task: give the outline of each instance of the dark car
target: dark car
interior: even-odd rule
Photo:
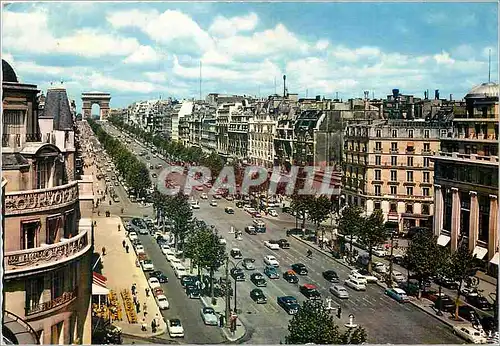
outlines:
[[[200,294],[200,290],[194,286],[186,286],[185,289],[186,295],[191,299],[199,299],[201,298]]]
[[[277,304],[283,308],[289,315],[293,315],[297,313],[300,307],[298,303],[296,298],[292,296],[280,296],[282,297],[277,297]]]
[[[305,265],[301,263],[295,263],[294,265],[293,263],[291,267],[294,272],[300,275],[307,275],[308,273],[308,271]]]
[[[456,290],[458,287],[458,283],[455,281],[451,279],[444,277],[438,277],[434,279],[434,282],[438,285],[440,285],[449,289]]]
[[[232,277],[237,281],[245,281],[245,276],[244,271],[240,268],[232,268],[230,272]]]
[[[418,281],[413,279],[409,279],[408,281],[399,282],[398,287],[402,289],[406,292],[407,295],[416,296],[418,295],[419,286]]]
[[[154,272],[150,272],[149,275],[150,278],[153,277],[157,278],[160,283],[166,283],[168,282],[168,278],[160,271],[152,271]]]
[[[280,248],[285,249],[289,249],[290,247],[290,243],[285,239],[280,239],[279,238],[278,243],[280,247]]]
[[[293,270],[290,270],[283,273],[283,280],[284,278],[287,282],[296,284],[297,283],[299,282],[299,279],[296,274]]]
[[[267,303],[267,299],[262,290],[257,288],[251,291],[250,294],[251,299],[252,299],[259,304],[265,304]]]
[[[467,305],[462,305],[460,306],[459,307],[459,316],[469,321],[473,324],[478,325],[480,322],[480,317],[474,308],[471,307]]]
[[[480,322],[483,328],[486,332],[492,331],[494,332],[498,330],[498,322],[494,317],[490,316],[485,316],[480,319]]]
[[[242,251],[236,248],[232,248],[234,249],[231,249],[230,254],[234,259],[241,259],[243,257],[241,252]]]
[[[321,295],[316,286],[311,284],[307,284],[300,286],[300,292],[309,299],[312,300],[319,300],[321,299]]]
[[[254,229],[256,228],[252,226],[249,226],[245,227],[245,232],[251,235],[256,235],[257,233],[256,229]]]
[[[243,207],[245,203],[241,201],[237,201],[236,203],[236,207],[241,208]]]
[[[434,307],[437,309],[441,308],[441,311],[452,312],[455,310],[455,302],[448,296],[440,296],[442,297],[437,297],[436,302],[435,300]]]
[[[293,228],[286,231],[286,233],[287,236],[293,236],[291,235],[302,236],[300,237],[304,236],[304,231],[302,229],[298,228]]]
[[[250,276],[250,280],[258,287],[266,287],[267,285],[267,283],[264,277],[261,273],[255,273]]]
[[[323,277],[328,281],[332,283],[337,283],[339,282],[339,278],[337,273],[333,270],[327,270],[322,273]]]
[[[225,212],[228,214],[234,214],[234,209],[230,207],[225,207]]]
[[[195,281],[196,283],[197,279],[195,276],[185,275],[183,277],[182,275],[180,282],[181,280],[181,284],[183,287],[194,286],[195,286]]]
[[[492,306],[489,302],[484,296],[478,295],[471,295],[466,297],[466,301],[471,305],[481,310],[486,311],[491,310]]]

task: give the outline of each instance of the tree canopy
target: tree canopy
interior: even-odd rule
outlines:
[[[364,217],[360,216],[359,226],[358,231],[358,235],[361,243],[364,244],[367,250],[369,258],[368,261],[368,271],[371,272],[372,258],[373,252],[373,248],[378,246],[384,243],[388,239],[389,235],[387,230],[385,226],[384,218],[381,210],[376,210],[368,216]]]

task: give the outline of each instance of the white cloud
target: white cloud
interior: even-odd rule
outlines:
[[[61,53],[78,55],[88,57],[97,57],[109,55],[116,56],[123,55],[127,55],[135,51],[140,46],[136,38],[125,38],[110,34],[100,32],[94,29],[81,29],[71,34],[59,37],[55,37],[50,31],[48,27],[47,11],[37,9],[36,11],[23,13],[19,12],[3,11],[3,46],[10,51],[17,51],[25,53],[29,52],[33,53],[48,54]]]
[[[71,68],[52,66],[46,66],[38,65],[32,62],[24,61],[18,61],[15,65],[16,72],[23,76],[24,73],[28,74],[43,75],[48,75],[61,78],[63,76],[67,76],[73,74],[77,71],[77,68],[71,67]]]
[[[323,50],[327,49],[329,45],[329,41],[327,40],[322,40],[324,39],[317,41],[315,45],[315,48],[319,50]]]
[[[451,58],[450,54],[444,51],[443,50],[440,54],[436,54],[433,56],[435,61],[439,64],[454,64],[455,62],[456,61],[452,58]]]
[[[167,73],[165,72],[144,72],[144,74],[149,80],[153,82],[160,83],[167,81]]]
[[[214,49],[208,51],[203,55],[201,59],[204,64],[223,65],[228,64],[232,61],[231,60],[229,56],[225,54],[223,54]]]
[[[12,65],[14,63],[14,59],[12,55],[13,54],[7,53],[2,52],[1,57],[2,55],[2,59],[7,61],[8,63]]]
[[[138,49],[126,58],[124,59],[124,63],[129,64],[135,64],[152,63],[159,62],[162,58],[160,54],[156,50],[149,46],[141,45]]]
[[[99,73],[93,72],[88,78],[88,82],[87,82],[91,89],[118,90],[122,92],[127,92],[132,91],[137,93],[141,93],[145,94],[153,92],[162,90],[162,88],[155,84],[147,82],[126,80],[105,76]]]
[[[255,13],[250,13],[249,15],[243,16],[228,18],[221,16],[216,17],[209,29],[210,33],[217,36],[231,36],[239,32],[244,31],[250,31],[254,30],[257,25],[259,18]]]

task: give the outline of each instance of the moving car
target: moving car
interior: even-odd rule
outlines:
[[[207,193],[202,193],[200,196],[201,199],[208,199],[208,197]]]
[[[401,303],[404,303],[409,301],[409,299],[405,291],[400,288],[388,288],[385,290],[385,294],[392,298]]]
[[[266,287],[267,285],[267,283],[264,277],[261,273],[255,273],[250,276],[250,280],[258,287]],[[274,268],[271,269],[275,270]]]
[[[388,270],[387,265],[381,262],[376,262],[374,263],[373,264],[373,270],[378,273],[385,274],[389,271]]]
[[[308,273],[308,271],[305,265],[301,263],[294,263],[296,264],[292,264],[291,267],[294,272],[300,275],[307,275]]]
[[[339,282],[339,278],[337,273],[333,270],[327,270],[322,273],[322,276],[328,281],[332,283],[337,283]]]
[[[300,307],[298,303],[296,298],[292,296],[280,296],[282,297],[277,297],[277,304],[283,308],[289,315],[293,315],[297,313]]]
[[[245,281],[245,275],[244,271],[240,268],[232,268],[230,272],[232,277],[237,281]]]
[[[349,278],[343,283],[347,286],[353,289],[358,291],[362,291],[366,290],[366,281],[363,281],[355,278],[351,276],[349,276]]]
[[[290,247],[290,243],[285,239],[281,239],[277,240],[277,242],[280,247],[280,248],[285,249],[289,249]]]
[[[195,188],[196,191],[203,191],[204,190],[203,186],[199,185],[198,184]]]
[[[262,290],[258,288],[251,290],[250,295],[251,299],[252,299],[259,304],[265,304],[267,303],[267,299]]]
[[[192,285],[188,285],[190,286],[186,286],[185,291],[187,296],[191,299],[199,299],[201,298],[200,291],[198,288]]]
[[[208,325],[217,326],[219,322],[219,320],[216,315],[215,310],[211,307],[203,307],[200,312],[201,312],[201,316],[203,321],[205,325]]]
[[[275,243],[271,241],[264,241],[264,245],[268,248],[272,250],[279,250],[280,248],[279,244]]]
[[[269,215],[273,217],[278,217],[278,212],[277,214],[276,210],[272,209],[271,208],[268,212]]]
[[[287,282],[296,284],[297,283],[299,282],[299,279],[296,274],[293,270],[289,270],[284,273],[283,274],[283,280],[284,278]]]
[[[321,299],[321,295],[316,286],[312,284],[305,284],[299,287],[301,288],[299,289],[302,294],[310,300],[319,300]]]
[[[149,278],[154,277],[158,279],[160,283],[166,283],[168,282],[168,278],[160,271],[154,271],[150,273],[149,274]]]
[[[192,210],[193,209],[200,209],[200,205],[199,205],[198,201],[195,201],[191,203]]]
[[[357,270],[352,270],[349,276],[349,278],[352,278],[359,281],[363,282],[365,285],[367,282],[366,277],[358,272]]]
[[[161,310],[168,309],[169,309],[169,303],[165,295],[161,294],[156,296],[156,300],[158,305]]]
[[[264,258],[264,262],[267,266],[268,265],[276,267],[279,267],[279,263],[277,259],[274,256],[270,255],[266,255]]]
[[[153,278],[149,278],[148,283],[151,289],[155,289],[156,288],[161,287],[161,285],[159,281],[156,277],[151,277]]]
[[[256,229],[254,229],[256,228],[252,226],[249,226],[245,227],[245,232],[251,235],[256,235],[257,233]]]
[[[246,258],[244,259],[243,260],[242,265],[245,269],[250,270],[254,270],[255,268],[254,262],[255,264],[255,259],[251,258]]]
[[[378,282],[378,277],[375,276],[368,272],[368,270],[363,268],[364,269],[358,269],[357,271],[366,278],[367,283],[374,283]]]
[[[234,259],[240,259],[242,258],[242,254],[240,249],[236,248],[232,248],[234,249],[231,249],[230,254]]]
[[[167,320],[167,327],[169,335],[171,338],[178,337],[184,337],[184,330],[180,320],[178,319],[171,319]]]
[[[217,207],[218,204],[216,200],[214,198],[212,201],[211,199],[210,206],[215,207]]]
[[[329,289],[330,292],[335,296],[342,299],[348,299],[349,297],[349,296],[348,292],[344,286],[340,285],[332,285]]]
[[[231,207],[225,207],[225,209],[224,209],[227,214],[234,214],[234,209]]]
[[[475,329],[474,327],[465,325],[455,325],[453,328],[453,333],[459,336],[472,343],[477,344],[486,344],[487,340],[485,332],[481,329]]]
[[[279,279],[279,274],[276,268],[272,266],[266,266],[264,270],[264,274],[268,276],[271,279]]]

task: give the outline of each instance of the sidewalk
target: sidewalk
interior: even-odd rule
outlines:
[[[106,248],[106,256],[101,256],[103,267],[102,274],[107,277],[107,288],[116,292],[124,313],[124,317],[122,321],[112,323],[121,328],[124,334],[141,337],[148,337],[162,335],[166,330],[166,324],[155,300],[151,292],[148,298],[145,294],[145,288],[149,287],[146,277],[140,268],[135,265],[136,255],[130,242],[125,236],[124,227],[119,217],[93,217],[97,224],[95,228],[95,250],[100,252],[103,246]],[[137,315],[139,323],[132,324],[128,322],[125,311],[124,303],[120,293],[123,290],[128,290],[130,293],[131,285],[137,283],[137,296],[140,303],[141,310]],[[146,322],[147,326],[147,331],[141,331],[141,322],[144,316],[142,308],[144,302],[146,302],[147,310]],[[151,333],[151,322],[154,317],[159,318],[160,324],[156,333]],[[128,255],[122,245],[124,238],[130,249]],[[118,231],[118,225],[121,225],[121,231]]]

